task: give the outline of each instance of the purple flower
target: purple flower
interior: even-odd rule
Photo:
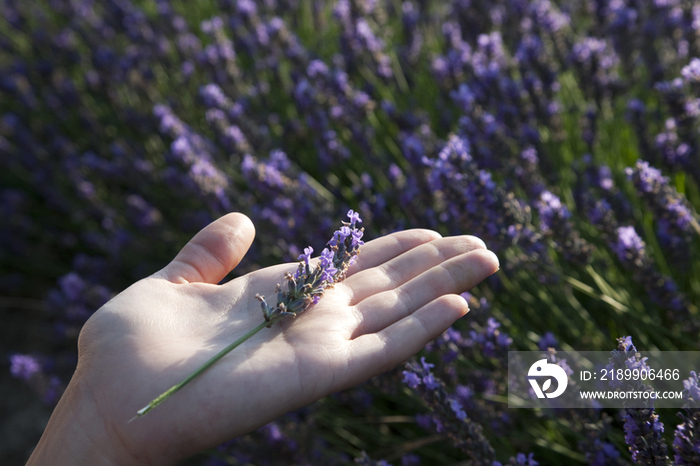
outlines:
[[[409,370],[405,370],[404,372],[403,370],[404,379],[403,377],[403,382],[413,389],[417,388],[420,383],[421,385],[421,381],[420,377],[413,372]]]
[[[333,265],[334,254],[332,250],[328,248],[324,248],[321,254],[320,259],[320,267],[324,268],[324,269],[329,267]]]
[[[238,12],[244,15],[251,15],[255,14],[257,10],[256,6],[254,2],[250,0],[238,0],[236,4]]]
[[[662,437],[664,427],[654,410],[652,399],[645,403],[646,407],[637,409],[625,407],[624,420],[625,439],[634,460],[637,464],[662,465],[666,464],[667,454],[667,446]],[[612,352],[607,369],[636,369],[649,371],[649,367],[646,363],[646,358],[641,357],[633,343],[631,337],[618,338],[618,348]],[[610,386],[617,390],[627,390],[644,391],[651,389],[640,380],[636,380],[625,382],[618,380],[610,380]]]
[[[630,253],[633,254],[644,250],[644,243],[636,232],[634,226],[626,226],[617,228],[618,239],[614,249],[621,261],[625,261]]]
[[[359,213],[355,212],[352,209],[348,211],[347,215],[349,218],[352,229],[355,225],[357,223],[362,223]]]
[[[339,271],[331,264],[326,267],[322,269],[321,276],[321,280],[326,282],[330,284],[334,282],[334,278],[335,274]]]
[[[629,168],[624,169],[628,179],[634,179],[635,172],[639,179],[639,186],[641,190],[647,193],[655,191],[659,185],[664,185],[668,183],[668,178],[663,176],[660,170],[650,166],[648,162],[638,161],[635,169]]]
[[[537,152],[535,148],[531,146],[524,149],[521,153],[521,158],[531,164],[537,164],[538,162]]]
[[[24,380],[28,380],[35,374],[41,371],[41,366],[35,357],[28,355],[16,354],[11,356],[10,357],[10,371],[13,376]]]
[[[636,409],[625,409],[624,421],[625,441],[629,447],[633,459],[637,464],[662,465],[666,464],[667,456],[667,446],[662,437],[665,428],[652,408]]]
[[[683,381],[684,391],[684,397],[692,401],[689,406],[696,407],[696,408],[700,407],[700,387],[698,375],[695,371],[690,371],[690,378]]]
[[[437,381],[432,373],[426,373],[428,374],[423,377],[422,381],[425,386],[428,390],[434,390],[439,389],[440,385]]]
[[[681,74],[684,79],[689,83],[700,83],[700,58],[692,58],[687,66],[686,66],[681,70]]]
[[[44,391],[42,395],[42,400],[47,404],[51,405],[56,403],[60,397],[65,387],[61,381],[57,376],[53,375],[48,377],[47,381],[45,383],[45,387]]]
[[[351,233],[351,243],[353,247],[358,247],[364,245],[364,243],[361,239],[363,236],[363,231],[354,229]]]
[[[456,446],[466,453],[478,464],[490,464],[494,456],[494,450],[482,432],[482,426],[469,417],[457,397],[448,393],[443,382],[431,372],[435,364],[426,362],[424,357],[421,357],[420,362],[410,362],[406,364],[406,369],[403,373],[405,383],[418,392],[431,409],[433,415],[420,418],[424,426],[428,419],[432,419],[436,431],[443,434],[454,442]]]
[[[689,409],[684,413],[678,413],[683,422],[682,422],[675,428],[673,445],[675,466],[692,466],[700,463],[700,412],[696,409]]]
[[[554,334],[548,331],[540,339],[538,343],[539,350],[546,351],[549,347],[556,348],[558,345],[558,341]]]
[[[457,417],[458,419],[462,420],[466,419],[467,415],[459,401],[455,399],[452,399],[449,401],[450,407]]]
[[[314,77],[317,75],[327,75],[329,71],[328,67],[323,61],[315,59],[310,62],[307,68],[307,73],[310,77]]]
[[[517,465],[528,466],[536,466],[540,464],[538,462],[534,460],[534,454],[530,453],[526,455],[522,453],[518,453],[516,456],[516,460],[515,460]]]
[[[347,226],[343,226],[335,232],[333,238],[329,244],[333,246],[343,243],[346,239],[352,235],[351,229]]]
[[[298,256],[298,260],[303,261],[299,264],[295,273],[286,273],[287,287],[277,284],[277,304],[272,306],[267,303],[265,297],[258,294],[255,298],[260,301],[264,317],[270,326],[277,321],[290,316],[295,316],[305,310],[312,304],[316,304],[327,288],[344,278],[348,268],[359,251],[359,246],[355,245],[350,238],[354,229],[344,225],[339,230],[335,232],[333,237],[328,243],[329,248],[324,248],[321,256],[320,263],[317,267],[311,268],[309,261],[314,248],[308,247],[304,249],[304,254]]]
[[[562,221],[570,217],[570,213],[567,208],[563,205],[558,197],[545,189],[540,195],[540,200],[535,204],[540,214],[540,217],[542,230],[546,232],[552,229],[554,221]]]
[[[302,260],[304,261],[307,268],[309,267],[309,262],[311,255],[314,251],[312,247],[308,247],[304,248],[304,254],[298,256],[297,260]],[[323,250],[326,251],[326,249]]]
[[[211,83],[200,88],[200,94],[204,101],[208,107],[227,108],[229,100],[228,99],[221,88],[215,84]]]
[[[82,300],[82,295],[86,288],[86,285],[79,275],[74,272],[72,272],[60,278],[58,282],[61,289],[69,300],[77,302]]]

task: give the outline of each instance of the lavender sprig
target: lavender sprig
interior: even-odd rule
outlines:
[[[335,231],[332,238],[322,252],[318,266],[314,268],[310,265],[310,257],[314,250],[310,247],[304,248],[304,253],[297,258],[301,261],[295,274],[288,272],[284,275],[287,282],[287,290],[278,284],[276,289],[277,295],[277,303],[274,307],[267,304],[265,297],[258,294],[255,296],[261,303],[264,318],[269,327],[278,321],[288,317],[295,317],[313,304],[317,303],[327,289],[344,279],[348,268],[354,262],[359,251],[359,247],[365,243],[361,240],[364,230],[356,228],[356,223],[362,222],[358,213],[350,210],[347,214],[351,222],[343,222],[343,226],[339,230]]]
[[[314,249],[310,247],[304,249],[304,254],[299,256],[300,263],[295,274],[288,272],[284,275],[287,282],[287,291],[283,290],[281,285],[277,285],[277,302],[274,307],[267,304],[265,297],[259,294],[255,296],[261,303],[264,321],[214,356],[186,378],[156,398],[143,408],[129,422],[144,415],[167,399],[205,371],[220,359],[264,328],[288,317],[295,317],[307,309],[310,305],[318,302],[326,290],[344,279],[348,269],[354,262],[362,245],[363,228],[357,228],[356,224],[362,222],[358,213],[348,210],[349,222],[344,222],[340,229],[336,231],[321,254],[319,265],[313,267],[310,263],[310,257]]]

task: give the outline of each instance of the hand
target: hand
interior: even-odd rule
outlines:
[[[406,230],[370,241],[361,248],[360,254],[345,280],[326,292],[321,300],[295,319],[288,319],[256,334],[146,416],[127,423],[137,410],[190,374],[213,355],[264,320],[255,293],[266,295],[273,301],[276,283],[282,283],[284,271],[294,271],[297,264],[283,264],[263,269],[225,283],[217,285],[243,258],[254,238],[254,228],[248,217],[234,213],[220,218],[198,233],[167,267],[129,287],[98,310],[85,325],[80,334],[78,368],[28,464],[172,464],[205,449],[258,428],[289,411],[384,372],[413,355],[468,311],[467,303],[458,294],[474,286],[498,269],[498,260],[477,237],[444,237],[427,230]]]

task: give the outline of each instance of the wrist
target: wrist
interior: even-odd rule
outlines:
[[[40,440],[28,461],[27,466],[41,466],[45,465],[58,466],[113,466],[127,464],[141,464],[121,444],[118,433],[111,431],[97,408],[94,399],[80,383],[72,380],[55,409]]]

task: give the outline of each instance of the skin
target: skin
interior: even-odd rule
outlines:
[[[215,364],[212,368],[145,416],[128,423],[138,409],[191,373],[217,352],[263,321],[256,292],[274,299],[274,288],[285,272],[296,270],[296,264],[284,264],[262,269],[218,286],[219,282],[240,262],[256,235],[252,222],[240,213],[223,216],[198,233],[164,269],[130,286],[98,310],[84,325],[78,343],[79,356],[77,368],[28,464],[40,465],[168,465],[257,428],[287,412],[382,373],[405,361],[469,311],[466,301],[459,295],[498,270],[498,258],[473,236],[445,237],[428,230],[407,230],[366,242],[344,281],[327,291],[320,302],[297,317],[263,330]]]

